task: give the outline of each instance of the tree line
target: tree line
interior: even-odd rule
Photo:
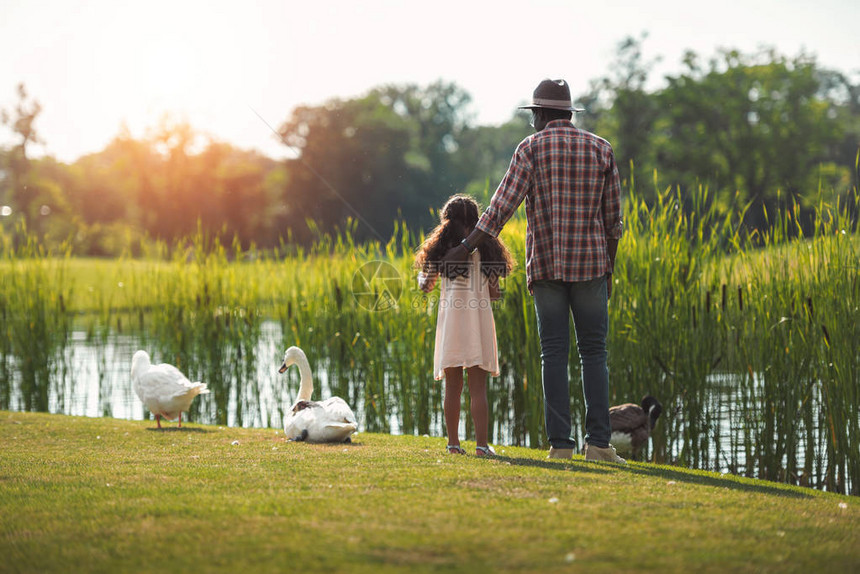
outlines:
[[[388,240],[397,220],[415,230],[435,224],[434,210],[452,193],[467,192],[486,202],[504,173],[517,143],[531,132],[526,112],[513,111],[510,120],[499,126],[474,125],[469,94],[455,84],[441,81],[428,85],[384,85],[356,98],[330,100],[319,106],[301,106],[289,112],[277,132],[294,157],[279,161],[202,136],[187,124],[165,121],[137,140],[123,130],[102,150],[66,164],[49,157],[31,158],[31,147],[42,142],[36,127],[41,105],[21,84],[15,107],[2,110],[1,122],[15,136],[15,143],[0,150],[0,231],[9,239],[26,229],[50,244],[70,240],[77,254],[118,255],[154,239],[172,243],[201,229],[211,234],[225,233],[247,246],[270,248],[285,243],[307,244],[322,234],[350,225],[356,238]],[[575,117],[576,124],[611,141],[624,180],[647,198],[670,186],[684,190],[706,185],[722,209],[743,212],[751,229],[768,226],[767,210],[790,198],[812,208],[824,193],[830,201],[850,197],[848,191],[857,185],[860,144],[860,84],[841,72],[822,68],[811,55],[786,57],[766,48],[751,55],[724,49],[705,61],[693,52],[686,53],[680,73],[666,76],[663,88],[647,88],[655,62],[642,58],[643,37],[622,40],[609,75],[592,81],[589,90],[574,99],[588,111]]]

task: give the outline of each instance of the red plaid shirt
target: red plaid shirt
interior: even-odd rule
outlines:
[[[544,129],[524,139],[516,149],[507,172],[475,227],[495,237],[525,199],[527,225],[526,238],[526,271],[529,290],[535,280],[587,281],[613,271],[608,253],[606,237],[620,239],[623,230],[620,197],[621,186],[612,148],[606,140],[579,129],[568,120],[553,120]]]

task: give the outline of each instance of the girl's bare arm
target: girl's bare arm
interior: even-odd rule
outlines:
[[[501,299],[501,293],[499,285],[499,279],[497,275],[493,274],[488,279],[488,284],[489,296],[491,300],[495,301]]]
[[[438,273],[428,273],[420,272],[418,276],[419,287],[423,292],[428,293],[433,290],[434,287],[438,278]]]

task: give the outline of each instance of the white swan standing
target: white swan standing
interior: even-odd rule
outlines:
[[[358,427],[354,413],[347,403],[339,397],[333,397],[323,401],[311,401],[313,390],[312,374],[309,362],[304,352],[298,347],[292,346],[286,350],[283,363],[278,372],[283,374],[292,364],[297,364],[300,372],[300,389],[296,401],[285,416],[284,430],[287,440],[305,440],[311,442],[351,442],[350,436],[356,432]]]
[[[205,383],[197,382],[191,383],[175,366],[168,364],[162,364],[152,365],[148,353],[142,350],[137,350],[133,356],[131,370],[133,388],[145,407],[155,415],[159,430],[161,428],[160,419],[172,420],[179,419],[179,425],[181,429],[181,413],[188,410],[194,398],[199,394],[205,394],[210,392]]]

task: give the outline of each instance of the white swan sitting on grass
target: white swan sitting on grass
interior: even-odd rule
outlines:
[[[146,408],[150,410],[155,416],[159,429],[161,428],[160,419],[172,420],[179,419],[179,425],[181,429],[181,413],[188,410],[194,398],[199,394],[205,394],[210,392],[206,384],[199,382],[191,383],[175,366],[168,364],[162,364],[152,365],[148,353],[139,349],[133,356],[131,370],[132,381],[134,390]]]
[[[351,442],[350,436],[357,431],[356,418],[352,410],[344,400],[338,397],[333,397],[323,401],[311,401],[313,390],[312,374],[309,362],[305,354],[300,348],[293,346],[286,350],[283,363],[278,372],[283,373],[292,365],[297,363],[300,373],[300,389],[296,401],[285,416],[284,432],[288,440],[305,440],[311,442]]]

